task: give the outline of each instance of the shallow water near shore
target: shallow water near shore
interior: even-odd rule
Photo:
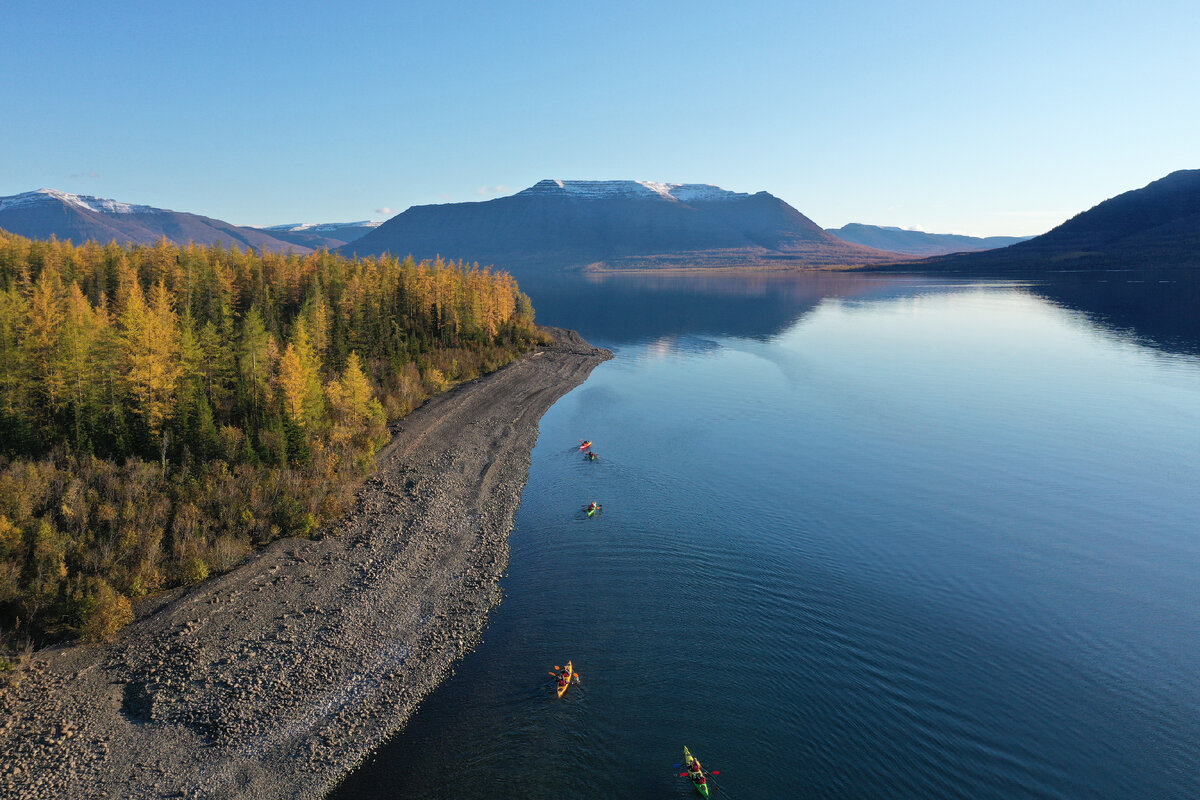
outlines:
[[[649,277],[527,288],[543,322],[571,327],[617,355],[546,413],[515,529],[506,592],[479,645],[398,736],[332,794],[336,798],[694,798],[676,770],[684,743],[718,775],[716,798],[1195,798],[1200,789],[1200,359],[1185,332],[1176,344],[1105,324],[1050,293],[1022,283],[825,275],[693,279]],[[547,671],[571,658],[583,682],[557,701]],[[575,444],[592,438],[599,460],[586,462]],[[604,509],[590,520],[579,509],[592,499]]]

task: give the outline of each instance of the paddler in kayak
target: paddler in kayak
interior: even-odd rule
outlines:
[[[593,501],[584,509],[589,517],[601,510],[602,506],[599,504]]]
[[[586,455],[589,461],[595,461],[597,458],[597,454],[592,451],[588,451]]]

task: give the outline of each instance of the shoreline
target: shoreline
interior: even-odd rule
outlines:
[[[508,563],[508,537],[525,484],[541,417],[560,397],[583,382],[612,353],[591,346],[572,331],[550,328],[557,341],[497,371],[435,397],[394,425],[392,441],[376,456],[377,471],[360,487],[353,510],[314,540],[288,539],[272,543],[235,569],[182,592],[127,627],[111,645],[62,645],[35,654],[17,685],[0,691],[0,796],[30,798],[92,797],[133,798],[321,798],[409,719],[423,698],[448,675],[454,663],[477,644],[490,611],[501,599],[499,580]]]

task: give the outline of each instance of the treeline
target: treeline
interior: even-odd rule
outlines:
[[[31,240],[0,232],[0,626],[42,640],[75,634],[101,639],[131,620],[130,598],[200,580],[236,564],[250,549],[285,535],[308,535],[343,512],[387,435],[386,420],[404,415],[434,393],[508,363],[537,340],[531,305],[508,274],[452,263],[373,258],[350,260],[324,251],[298,256],[169,243],[134,247]]]

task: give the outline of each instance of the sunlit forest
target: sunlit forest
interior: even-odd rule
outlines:
[[[0,624],[6,634],[42,642],[64,637],[106,638],[132,619],[132,599],[198,581],[234,566],[254,548],[283,536],[310,536],[344,512],[388,435],[386,421],[403,416],[436,392],[507,364],[538,341],[531,305],[508,274],[461,264],[381,257],[352,260],[322,251],[302,256],[172,244],[165,239],[152,246],[36,241],[0,232]]]

